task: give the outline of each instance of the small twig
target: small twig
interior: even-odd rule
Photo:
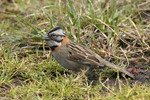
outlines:
[[[128,66],[129,65],[129,61],[127,56],[124,50],[120,47],[119,47],[123,53],[127,61]]]

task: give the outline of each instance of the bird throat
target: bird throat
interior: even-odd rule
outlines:
[[[50,47],[53,52],[57,46],[58,47],[59,46],[55,45]]]

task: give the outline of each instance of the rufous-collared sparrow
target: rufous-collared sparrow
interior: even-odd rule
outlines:
[[[58,27],[53,28],[49,31],[48,32],[42,39],[46,40],[52,51],[52,54],[54,58],[55,58],[57,62],[65,68],[70,69],[68,70],[79,71],[82,69],[85,69],[86,71],[90,71],[95,68],[100,67],[108,66],[109,67],[117,69],[122,72],[131,77],[134,78],[134,75],[130,73],[124,69],[120,67],[119,66],[109,62],[100,57],[97,53],[93,52],[91,49],[87,48],[86,47],[82,45],[72,41],[66,37],[61,28],[62,27],[56,26]]]

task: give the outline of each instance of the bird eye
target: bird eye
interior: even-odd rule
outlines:
[[[52,34],[52,37],[55,37],[57,35]]]

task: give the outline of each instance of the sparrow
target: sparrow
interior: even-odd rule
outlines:
[[[110,67],[118,70],[131,77],[132,78],[134,78],[134,75],[122,68],[117,65],[114,64],[107,61],[101,57],[96,53],[90,49],[82,45],[72,41],[68,38],[66,37],[61,28],[62,27],[57,26],[48,31],[42,39],[47,41],[47,42],[51,49],[53,57],[54,57],[59,64],[65,68],[66,68],[70,70],[76,71],[87,70],[84,72],[87,72],[92,70],[98,67]]]

